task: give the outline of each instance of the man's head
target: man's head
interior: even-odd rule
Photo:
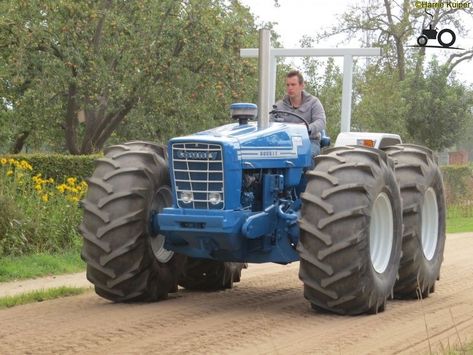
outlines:
[[[303,91],[304,87],[304,80],[302,74],[297,70],[292,70],[286,74],[286,91],[288,96],[292,99],[298,98],[301,97],[301,92]]]

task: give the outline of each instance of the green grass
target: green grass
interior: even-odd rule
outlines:
[[[0,298],[0,309],[10,308],[15,306],[55,299],[65,297],[78,295],[86,292],[90,290],[90,288],[64,287],[57,288],[53,288],[45,290],[40,290],[21,294],[12,296],[8,296]]]
[[[447,219],[447,233],[456,233],[469,232],[473,232],[473,217],[453,217]]]
[[[471,343],[461,344],[449,345],[443,348],[444,349],[436,354],[447,355],[469,355],[473,354],[473,342],[469,342]]]
[[[74,249],[61,254],[41,254],[13,257],[4,257],[0,258],[0,282],[32,278],[50,275],[56,275],[83,271],[85,268],[85,264],[80,258],[80,253],[79,249]]]

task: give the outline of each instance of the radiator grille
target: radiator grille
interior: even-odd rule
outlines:
[[[222,147],[217,144],[199,143],[187,142],[185,143],[173,143],[172,148],[173,173],[175,184],[176,199],[179,207],[184,208],[207,209],[224,209],[224,183],[223,156]],[[216,204],[212,204],[209,199],[211,195],[220,194],[221,198],[220,202]],[[182,200],[183,193],[189,195],[190,192],[193,197],[192,201],[187,203]]]

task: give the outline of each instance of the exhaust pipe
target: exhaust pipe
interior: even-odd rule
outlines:
[[[258,119],[257,124],[258,130],[269,128],[269,96],[270,68],[270,30],[265,28],[259,29],[259,42],[258,65],[258,71],[259,75],[258,82]]]

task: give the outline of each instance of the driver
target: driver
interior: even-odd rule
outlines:
[[[326,118],[324,109],[320,101],[317,97],[311,95],[304,90],[304,80],[302,74],[297,70],[291,70],[286,75],[286,90],[287,94],[275,104],[277,110],[288,111],[297,114],[305,119],[309,124],[312,157],[320,154],[320,145],[321,131],[325,130],[326,122]],[[293,123],[302,123],[299,119],[289,114],[280,113],[277,117],[273,117],[274,121]]]

